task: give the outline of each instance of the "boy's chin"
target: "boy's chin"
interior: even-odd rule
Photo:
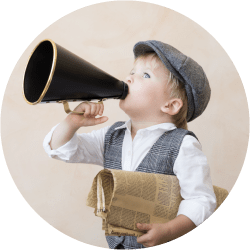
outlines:
[[[125,101],[121,99],[120,99],[119,103],[119,107],[124,111],[125,103]]]
[[[120,100],[119,105],[120,109],[121,109],[128,115],[129,115],[131,107],[128,106],[124,100]]]

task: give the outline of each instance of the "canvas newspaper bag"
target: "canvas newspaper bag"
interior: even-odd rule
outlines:
[[[177,214],[180,203],[183,200],[180,194],[180,188],[178,180],[176,176],[170,175],[157,174],[119,170],[104,169],[99,172],[94,179],[90,192],[89,192],[86,205],[95,208],[94,212],[96,216],[102,217],[102,228],[105,232],[105,236],[121,236],[125,235],[130,236],[140,236],[147,232],[138,229],[136,226],[137,223],[145,223],[149,224],[154,223],[165,223],[175,218]],[[217,209],[228,195],[228,191],[222,188],[215,186],[213,186],[217,201]]]

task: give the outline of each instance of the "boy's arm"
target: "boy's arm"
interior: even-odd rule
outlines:
[[[205,155],[202,151],[201,145],[197,139],[190,135],[184,136],[184,138],[177,158],[174,165],[174,172],[179,180],[180,190],[181,195],[183,199],[180,204],[179,209],[177,215],[181,214],[186,216],[193,221],[196,226],[200,225],[203,222],[213,213],[216,207],[216,197],[214,192],[211,178],[210,174],[210,170],[207,159]]]
[[[174,165],[174,172],[178,178],[181,189],[181,195],[183,199],[180,205],[176,218],[164,224],[144,224],[141,228],[138,224],[137,227],[140,229],[149,231],[146,234],[138,238],[137,241],[147,247],[159,244],[162,244],[179,237],[190,231],[200,224],[214,212],[216,205],[216,198],[214,193],[210,174],[210,170],[208,165],[206,156],[203,154],[200,143],[192,136],[189,135],[184,137],[179,153]]]
[[[58,148],[63,145],[71,139],[75,133],[80,127],[84,127],[97,125],[107,121],[109,119],[108,118],[104,116],[105,117],[94,118],[98,115],[102,116],[104,108],[104,105],[100,103],[83,102],[77,106],[74,110],[74,111],[79,112],[84,112],[84,114],[82,115],[72,113],[67,116],[56,128],[54,132],[50,143],[51,149],[55,149]]]
[[[178,215],[176,218],[166,223],[160,224],[155,223],[151,224],[147,224],[143,223],[141,224],[137,223],[137,225],[138,229],[143,230],[147,230],[148,232],[137,239],[137,242],[144,245],[146,247],[150,247],[166,243],[167,242],[177,238],[189,232],[195,228],[196,226],[189,218],[184,215]]]
[[[71,138],[74,136],[74,135],[78,129],[78,128],[73,127],[66,121],[68,120],[65,120],[58,125],[53,133],[52,138],[49,144],[51,149],[54,150],[62,146],[72,139]]]
[[[99,124],[107,121],[107,117],[94,118],[97,114],[102,115],[103,111],[103,104],[98,104],[87,102],[83,102],[73,111],[85,112],[84,115],[80,115],[72,114],[68,115],[64,121],[52,128],[50,132],[46,136],[43,143],[44,148],[49,157],[64,161],[73,163],[74,162],[91,163],[99,165],[103,165],[103,156],[104,138],[107,131],[109,127],[106,127],[99,130],[95,130],[90,133],[76,134],[76,132],[80,127],[91,126]]]

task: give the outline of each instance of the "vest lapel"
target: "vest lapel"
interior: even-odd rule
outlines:
[[[149,151],[138,166],[135,171],[143,172],[156,173],[174,175],[173,170],[174,169],[169,168],[167,162],[170,146],[172,144],[173,136],[171,136],[174,130],[170,130],[172,131],[167,131],[163,133],[150,149]]]
[[[122,170],[122,146],[125,134],[125,130],[126,128],[115,130],[114,129],[114,128],[122,125],[121,123],[122,122],[114,124],[117,126],[112,127],[112,130],[108,131],[105,136],[104,155],[104,168]]]

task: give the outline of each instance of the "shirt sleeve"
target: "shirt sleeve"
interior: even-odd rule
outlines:
[[[110,126],[105,127],[98,130],[93,130],[92,132],[79,134],[75,133],[73,137],[66,143],[60,147],[54,150],[52,150],[49,144],[51,140],[54,131],[59,124],[56,124],[51,130],[45,137],[43,142],[43,146],[45,151],[49,157],[69,163],[83,163],[94,164],[98,165],[103,166],[104,154],[104,143],[105,135],[108,130]]]
[[[178,156],[175,162],[173,170],[177,177],[178,178],[181,190],[181,195],[184,200],[181,201],[177,215],[183,214],[193,221],[196,226],[200,225],[203,222],[213,213],[216,207],[216,197],[214,192],[210,174],[210,169],[206,157],[202,151],[202,147],[198,140],[194,136],[186,135],[183,140]]]

